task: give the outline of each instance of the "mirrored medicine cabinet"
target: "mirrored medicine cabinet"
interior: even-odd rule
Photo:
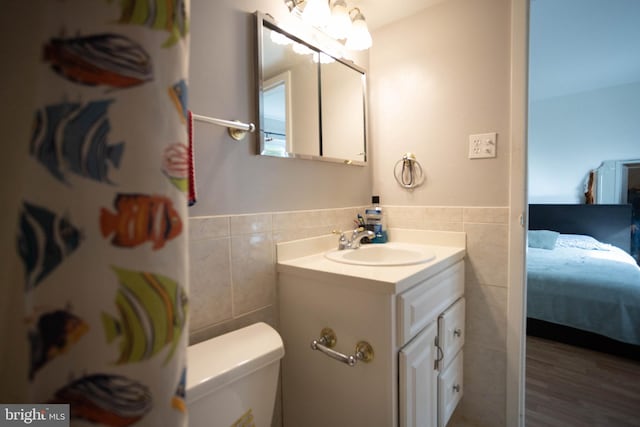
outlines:
[[[290,158],[301,158],[337,162],[356,165],[366,165],[367,152],[366,129],[366,73],[360,67],[333,56],[305,40],[284,30],[268,15],[256,11],[257,47],[257,81],[259,154],[263,155]]]

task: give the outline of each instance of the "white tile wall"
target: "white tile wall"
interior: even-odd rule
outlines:
[[[229,248],[228,239],[216,239],[196,240],[190,242],[190,301],[189,305],[190,313],[190,330],[196,330],[223,321],[231,317],[232,313],[231,299],[232,295],[229,257]]]
[[[275,285],[276,281],[275,260],[275,251],[271,232],[262,232],[231,237],[231,275],[233,286],[233,313],[235,317],[275,304]]]
[[[343,230],[354,228],[353,222],[358,212],[363,213],[364,207],[349,208],[207,217],[190,217],[190,264],[191,268],[190,343],[193,344],[258,321],[264,321],[277,328],[275,246],[277,242],[328,234],[334,229]]]

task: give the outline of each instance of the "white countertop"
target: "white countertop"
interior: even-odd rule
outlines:
[[[393,294],[401,293],[422,281],[440,272],[464,258],[466,247],[466,234],[462,232],[453,232],[403,229],[389,229],[388,233],[390,241],[425,245],[435,253],[435,258],[429,262],[402,266],[368,266],[339,263],[328,259],[324,256],[325,252],[335,249],[338,243],[338,236],[329,235],[277,244],[277,268],[278,272],[325,281],[329,284],[340,281],[340,286],[346,286],[378,293]]]

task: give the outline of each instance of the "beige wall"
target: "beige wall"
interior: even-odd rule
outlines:
[[[190,216],[204,216],[354,206],[365,204],[370,200],[372,168],[296,159],[282,159],[257,156],[257,140],[254,134],[242,142],[235,142],[228,137],[224,128],[195,122],[195,156],[198,203],[189,210]],[[271,14],[277,21],[289,14],[282,0],[192,0],[191,45],[189,87],[189,106],[194,113],[220,118],[256,122],[256,104],[254,62],[255,58],[255,34],[253,12],[257,10]]]
[[[406,19],[373,32],[374,44],[370,53],[370,96],[374,175],[374,192],[379,194],[387,212],[390,225],[396,227],[458,230],[467,232],[466,285],[466,335],[464,370],[465,394],[450,426],[502,427],[506,425],[506,391],[507,353],[506,346],[508,279],[510,130],[509,126],[510,68],[510,2],[506,0],[448,0]],[[405,152],[413,152],[424,168],[426,179],[422,186],[410,192],[397,185],[392,176],[394,165]],[[495,159],[468,160],[468,134],[498,132],[497,155]]]
[[[406,19],[373,32],[374,43],[370,53],[370,102],[374,173],[374,192],[379,193],[383,204],[405,205],[504,206],[508,205],[509,125],[509,0],[447,0]],[[424,168],[426,179],[424,185],[410,192],[401,189],[393,178],[393,167],[405,152],[413,152]],[[493,159],[468,160],[468,134],[498,132],[497,158]]]

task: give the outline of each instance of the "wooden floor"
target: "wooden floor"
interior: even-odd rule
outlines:
[[[526,376],[526,427],[615,427],[640,426],[640,362],[635,361],[533,337],[527,337]]]

